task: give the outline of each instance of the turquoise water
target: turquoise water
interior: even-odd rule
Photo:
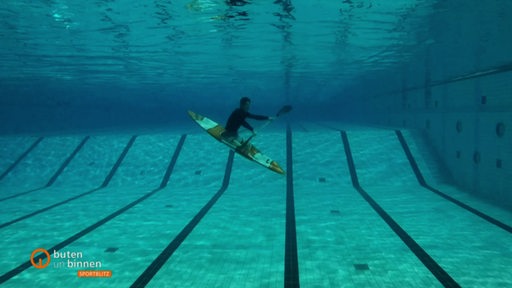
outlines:
[[[4,287],[67,287],[71,284],[81,287],[129,287],[135,281],[221,189],[230,151],[197,129],[173,133],[143,133],[136,137],[108,184],[100,188],[132,137],[128,134],[92,135],[50,187],[43,186],[86,135],[46,137],[0,181],[3,196],[21,195],[0,201],[2,224],[23,216],[31,216],[1,228],[2,242],[5,248],[0,272]],[[462,287],[505,287],[512,284],[507,267],[511,267],[510,233],[420,186],[394,131],[390,130],[329,123],[302,122],[291,127],[291,134],[286,136],[284,125],[268,129],[268,137],[256,138],[254,143],[286,168],[287,152],[293,157],[293,184],[299,281],[303,287],[439,287],[443,285],[352,185],[344,146],[339,132],[328,127],[346,129],[359,182],[368,195]],[[228,185],[219,198],[149,280],[149,287],[282,287],[284,281],[288,176],[276,174],[235,155]],[[512,225],[512,214],[459,190],[441,177],[418,132],[402,131],[423,175],[430,185],[507,225]],[[55,247],[58,243],[65,243],[58,251],[81,252],[83,256],[78,261],[101,262],[101,270],[112,270],[112,278],[78,278],[76,267],[54,266],[63,260],[53,258],[47,268],[36,269],[30,265],[12,277],[3,278],[27,260],[34,249]],[[11,165],[36,138],[27,137],[2,137],[2,169]],[[167,185],[158,191],[171,159],[179,147],[180,139],[184,139]],[[287,137],[291,137],[293,151],[287,151]],[[50,208],[31,217],[33,211]],[[142,201],[129,205],[143,196]]]
[[[84,2],[64,0],[28,1],[5,1],[0,4],[0,36],[2,40],[0,51],[0,78],[2,86],[0,132],[8,133],[82,131],[90,129],[168,127],[184,121],[183,113],[187,108],[202,112],[207,106],[210,117],[225,118],[242,94],[253,98],[254,112],[271,114],[284,104],[293,104],[297,112],[306,117],[329,115],[325,111],[334,102],[354,102],[340,95],[355,93],[355,87],[365,78],[410,60],[413,52],[428,44],[427,25],[434,10],[434,2],[408,0],[388,2],[358,1],[284,1],[254,2],[214,0],[157,0],[149,3],[127,0]],[[356,115],[346,104],[338,106],[338,114],[350,119]]]
[[[442,142],[451,142],[448,125],[460,121],[467,132],[473,123],[486,123],[485,141],[494,136],[495,120],[508,125],[509,105],[512,1],[356,0],[332,1],[288,0],[264,1],[222,0],[108,0],[86,1],[59,0],[23,1],[4,0],[0,7],[0,237],[4,249],[0,261],[0,287],[10,287],[482,287],[512,287],[512,214],[509,203],[490,202],[495,191],[482,191],[479,196],[458,187],[439,155],[463,150],[458,142],[453,151],[442,153],[435,133],[443,133]],[[237,155],[205,133],[185,113],[190,109],[223,124],[242,96],[250,97],[254,114],[273,115],[284,105],[293,105],[293,110],[259,132],[252,142],[288,172],[282,176]],[[507,134],[495,146],[506,155],[498,155],[501,170],[507,172]],[[474,107],[463,100],[471,96],[490,105]],[[474,112],[488,111],[492,117],[470,119]],[[426,130],[405,129],[426,119]],[[401,128],[373,126],[386,123],[404,122]],[[482,152],[482,163],[496,160]],[[454,112],[470,115],[463,122]],[[447,88],[442,83],[456,83]]]

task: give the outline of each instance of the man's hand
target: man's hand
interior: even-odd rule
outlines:
[[[269,116],[268,119],[269,121],[273,121],[275,118],[276,117]]]

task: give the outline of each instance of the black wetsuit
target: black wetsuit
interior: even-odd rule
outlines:
[[[254,130],[245,119],[248,118],[259,120],[268,120],[270,117],[259,115],[255,115],[245,111],[240,108],[236,108],[231,114],[226,125],[226,129],[225,136],[238,136],[238,129],[243,126],[252,132]]]

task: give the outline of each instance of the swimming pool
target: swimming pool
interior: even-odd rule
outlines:
[[[41,285],[51,287],[73,283],[82,287],[120,287],[149,285],[155,287],[273,287],[298,283],[306,287],[376,287],[413,286],[430,287],[448,285],[499,287],[509,285],[512,280],[506,268],[510,266],[511,214],[459,190],[444,179],[429,154],[424,137],[415,132],[306,122],[297,125],[278,127],[269,132],[273,140],[259,139],[256,143],[288,168],[286,176],[274,174],[234,154],[219,143],[212,144],[208,135],[191,130],[181,134],[167,133],[133,135],[123,134],[35,138],[31,137],[3,137],[2,168],[12,168],[2,181],[2,238],[6,251],[2,261],[2,283],[8,286]],[[51,255],[51,261],[45,269],[35,269],[28,259],[32,251],[43,246]],[[77,272],[86,270],[111,271],[108,278],[79,278]],[[91,261],[100,267],[87,268]],[[69,253],[80,253],[80,257],[71,257]]]
[[[0,287],[13,287],[345,287],[512,287],[512,201],[511,136],[512,97],[511,33],[512,1],[491,1],[326,1],[280,0],[272,2],[204,0],[155,1],[101,0],[93,3],[64,0],[43,1],[3,1],[0,8],[0,238],[5,250],[0,260]],[[242,96],[251,97],[253,114],[273,115],[284,105],[292,105],[294,110],[269,124],[248,121],[258,132],[252,143],[278,163],[287,173],[276,174],[238,155],[205,133],[187,117],[189,108],[223,124]],[[242,137],[250,137],[249,131],[241,129]]]

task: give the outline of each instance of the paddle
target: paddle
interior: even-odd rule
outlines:
[[[276,114],[276,116],[274,120],[281,116],[291,111],[292,110],[292,106],[290,105],[284,105]],[[273,120],[267,120],[267,122],[258,128],[257,131],[259,131],[269,125]],[[256,134],[252,134],[247,140],[243,142],[242,146],[246,145],[251,140],[256,136]]]

